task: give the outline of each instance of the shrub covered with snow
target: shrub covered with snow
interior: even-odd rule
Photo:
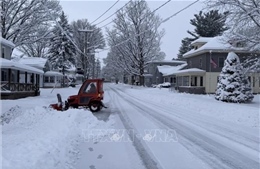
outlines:
[[[169,82],[164,82],[164,83],[156,85],[152,85],[152,87],[157,88],[167,88],[171,87],[171,83]]]
[[[252,101],[254,97],[252,93],[252,89],[251,88],[250,83],[246,75],[243,71],[243,68],[240,62],[239,58],[234,52],[230,52],[228,55],[223,68],[220,74],[216,92],[214,97],[218,100],[228,102],[240,103],[245,102],[250,102]]]

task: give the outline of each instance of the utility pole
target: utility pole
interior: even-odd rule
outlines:
[[[64,67],[65,61],[65,50],[63,42],[64,42],[64,35],[62,35],[62,40],[63,38],[62,45],[62,55],[63,59],[62,70],[63,77],[62,82],[62,87],[65,87],[65,65]]]
[[[88,52],[87,48],[87,44],[89,43],[87,39],[85,38],[89,37],[87,35],[88,33],[92,33],[93,31],[94,30],[82,29],[77,30],[80,32],[84,32],[84,43],[83,41],[84,45],[84,49],[83,64],[83,72],[84,80],[86,80],[86,62],[87,50]]]
[[[93,63],[92,62],[93,67],[92,74],[92,79],[96,78],[95,77],[95,67],[96,69],[95,60],[95,54],[93,54],[93,59],[92,57]]]

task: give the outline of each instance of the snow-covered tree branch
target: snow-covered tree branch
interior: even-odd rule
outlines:
[[[131,75],[136,75],[140,76],[140,84],[143,85],[143,81],[144,69],[150,61],[159,60],[163,59],[165,54],[161,51],[160,47],[161,39],[164,34],[164,30],[160,31],[159,32],[159,28],[161,21],[160,17],[151,12],[146,2],[142,0],[137,1],[131,1],[127,7],[118,12],[114,21],[114,26],[112,30],[107,30],[108,40],[108,44],[110,48],[111,55],[116,58],[117,65],[121,67]]]
[[[228,16],[227,24],[231,29],[224,34],[228,39],[233,40],[237,42],[241,42],[244,44],[244,48],[255,53],[260,53],[260,1],[258,0],[207,0],[206,3],[209,8],[216,8],[222,10],[229,11]],[[250,56],[242,62],[247,71],[252,72],[259,71],[259,66],[260,60],[259,56]]]
[[[17,46],[21,46],[27,44],[31,44],[37,42],[46,36],[46,34],[42,34],[42,36],[38,36],[35,32],[38,32],[39,27],[49,25],[53,22],[53,18],[57,18],[61,11],[61,8],[58,1],[54,0],[1,0],[1,8],[2,12],[1,19],[1,29],[2,37],[13,42]]]

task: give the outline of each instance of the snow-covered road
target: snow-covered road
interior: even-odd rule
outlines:
[[[62,93],[63,98],[76,93],[79,88],[57,89],[51,94],[49,89],[43,89],[40,97],[21,99],[14,102],[9,100],[3,101],[2,111],[6,112],[12,108],[16,114],[10,122],[3,125],[3,163],[6,168],[53,168],[64,169],[68,168],[85,169],[115,169],[119,168],[130,169],[204,169],[256,169],[260,168],[259,159],[259,102],[259,95],[255,96],[253,103],[247,104],[235,104],[216,101],[211,95],[199,95],[183,94],[170,91],[168,89],[148,88],[118,84],[105,83],[105,98],[104,102],[109,108],[93,114],[85,110],[72,109],[61,114],[41,107],[56,101],[56,92]],[[46,161],[46,165],[41,165]]]
[[[109,105],[108,111],[116,117],[116,123],[114,128],[118,130],[119,139],[113,142],[104,142],[93,145],[98,149],[101,154],[104,153],[109,157],[117,157],[120,153],[120,160],[113,158],[109,160],[96,160],[95,165],[91,165],[87,160],[81,162],[78,168],[84,168],[85,165],[97,168],[129,168],[154,168],[175,169],[204,168],[209,169],[213,168],[242,169],[256,169],[260,167],[259,160],[259,95],[255,98],[253,103],[249,104],[230,104],[217,101],[211,96],[205,96],[182,94],[171,92],[166,89],[149,89],[140,87],[124,85],[105,84],[105,103]],[[132,154],[136,154],[140,158],[132,157],[130,161],[126,159]],[[89,155],[93,152],[88,151],[85,155]],[[121,132],[122,128],[128,132]],[[102,148],[106,147],[102,152]]]

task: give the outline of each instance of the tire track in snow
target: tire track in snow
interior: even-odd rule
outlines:
[[[149,100],[146,103],[150,104],[159,108],[166,111],[169,115],[178,117],[186,120],[197,125],[206,129],[214,133],[231,140],[253,150],[254,151],[258,151],[259,153],[259,138],[258,136],[249,134],[248,131],[242,130],[244,131],[237,130],[237,127],[232,130],[229,126],[222,122],[221,125],[215,123],[203,118],[202,116],[198,117],[194,116],[194,113],[189,113],[190,110],[186,108],[180,107],[175,106],[170,108],[164,107],[168,105],[162,105],[157,102]],[[139,98],[137,98],[129,94],[126,94],[123,90],[119,89],[122,92],[128,96],[131,97],[136,100],[142,101],[144,101]],[[203,125],[210,126],[210,128],[205,128],[205,126]],[[174,113],[168,113],[171,112],[178,112],[178,114]],[[224,133],[220,131],[225,131]]]
[[[197,126],[186,121],[178,118],[177,119],[172,117],[167,116],[161,113],[166,111],[158,111],[154,113],[149,113],[156,111],[145,105],[136,102],[130,99],[126,99],[123,95],[113,88],[112,90],[116,93],[123,99],[129,103],[143,111],[149,118],[161,125],[171,129],[177,129],[178,133],[181,133],[181,144],[198,157],[215,168],[217,169],[222,168],[245,169],[249,168],[254,169],[259,168],[259,163],[251,159],[246,156],[235,151],[228,147],[228,145],[224,145],[213,139],[215,138],[219,138],[207,131],[205,135],[201,134],[201,131],[206,132],[202,130],[198,130]],[[215,136],[212,139],[211,136]]]
[[[152,153],[144,142],[143,140],[138,137],[139,135],[137,131],[131,121],[129,117],[123,112],[125,111],[120,108],[120,105],[116,105],[116,108],[120,110],[119,111],[117,114],[118,114],[121,121],[125,128],[125,129],[133,131],[133,133],[128,133],[133,145],[137,152],[145,168],[150,169],[163,169],[163,168],[152,154]],[[109,97],[113,98],[114,102],[114,103],[118,103],[117,100],[118,98],[114,96],[113,96],[108,92],[109,93]],[[110,89],[114,90],[111,88],[110,88]]]

